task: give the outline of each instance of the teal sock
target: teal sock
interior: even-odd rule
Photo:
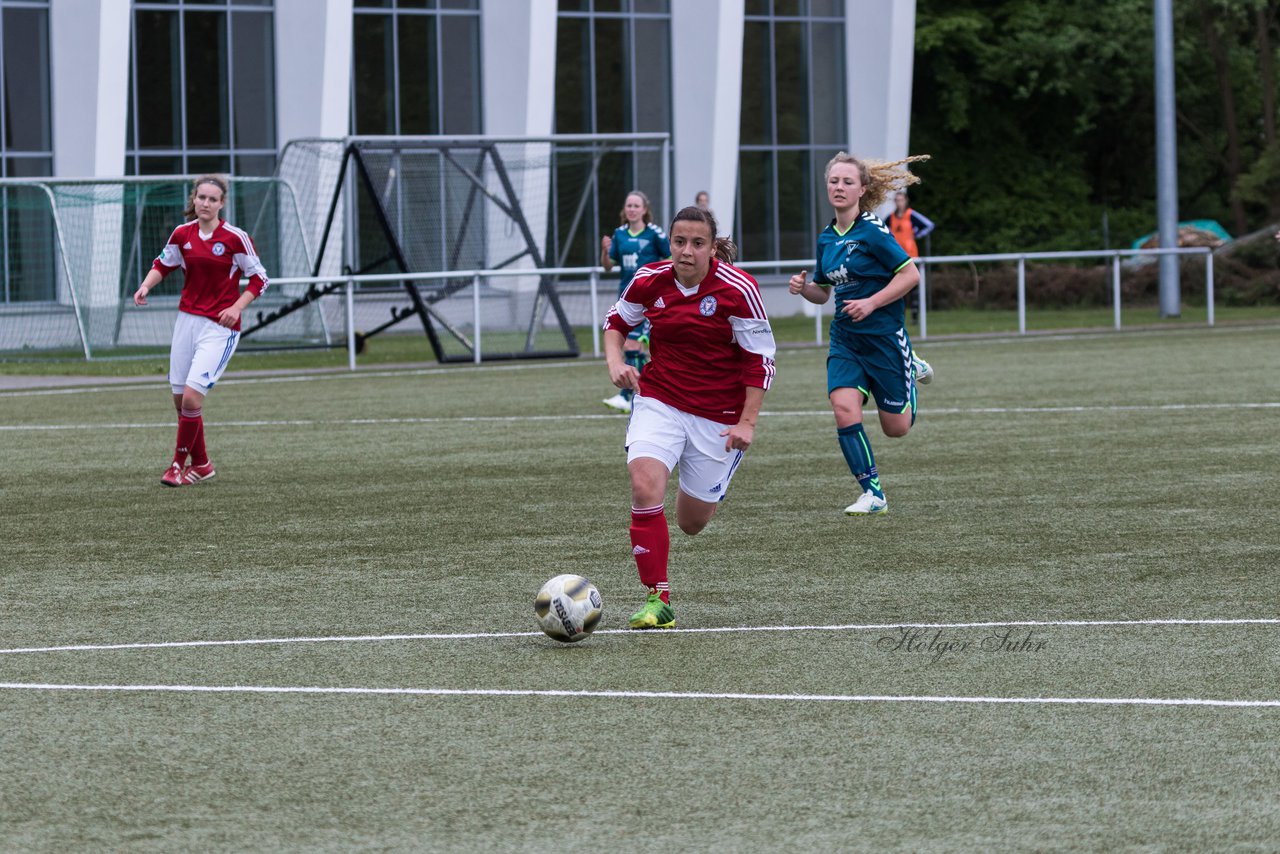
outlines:
[[[648,360],[647,356],[643,351],[637,350],[626,350],[624,353],[625,363],[633,367],[640,373],[643,369],[644,365]],[[634,394],[633,390],[629,388],[625,388],[621,392],[624,398],[629,401],[632,400]]]
[[[839,444],[851,472],[864,492],[870,489],[877,498],[884,497],[870,444],[861,423],[857,423],[837,430]]]

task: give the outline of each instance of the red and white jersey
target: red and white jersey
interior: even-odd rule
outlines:
[[[233,305],[240,296],[240,277],[249,277],[248,289],[258,296],[267,288],[268,278],[251,239],[246,232],[221,219],[209,238],[201,238],[198,219],[176,227],[163,250],[153,263],[153,268],[165,276],[180,266],[185,270],[185,279],[178,310],[217,321],[221,311]]]
[[[746,386],[768,389],[775,374],[775,342],[757,283],[748,273],[713,258],[706,276],[698,285],[687,289],[676,280],[671,260],[642,266],[605,318],[604,328],[626,333],[647,319],[650,323],[650,361],[640,376],[640,393],[683,411],[726,424],[736,423],[743,409]]]

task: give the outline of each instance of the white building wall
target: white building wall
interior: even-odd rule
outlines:
[[[353,39],[353,0],[275,0],[275,21],[277,132],[281,145],[292,139],[315,137],[345,137],[349,130]]]
[[[744,0],[700,0],[672,3],[672,76],[674,172],[675,197],[671,213],[693,203],[697,191],[707,190],[722,234],[733,233],[737,179],[741,100]]]
[[[880,159],[898,159],[908,154],[913,73],[916,2],[912,0],[846,0],[846,79],[849,152],[858,156]]]

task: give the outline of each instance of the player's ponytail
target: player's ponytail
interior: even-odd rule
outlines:
[[[226,179],[217,175],[207,174],[196,178],[193,182],[186,207],[183,212],[184,221],[190,221],[195,219],[195,209],[194,205],[196,194],[200,186],[206,184],[211,184],[218,187],[221,192],[222,200],[225,201],[228,193],[228,185]]]
[[[832,167],[842,163],[852,164],[858,169],[865,192],[858,205],[861,211],[875,211],[895,192],[920,181],[919,177],[910,172],[907,167],[912,163],[930,160],[930,155],[917,155],[894,161],[886,161],[860,159],[841,150],[827,163],[823,179],[829,178]]]
[[[708,226],[712,238],[715,257],[722,262],[730,263],[737,258],[737,247],[730,238],[717,236],[718,226],[713,213],[708,209],[693,206],[689,206],[682,209],[677,213],[672,222],[672,230],[676,222],[687,221],[701,222]]]

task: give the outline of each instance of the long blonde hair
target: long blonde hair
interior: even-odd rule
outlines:
[[[919,177],[910,172],[907,164],[929,160],[931,155],[917,155],[894,161],[862,160],[841,150],[827,163],[824,173],[824,182],[829,178],[831,170],[837,164],[852,164],[859,170],[860,180],[866,191],[858,204],[861,211],[875,211],[893,193],[910,185],[920,183]]]

